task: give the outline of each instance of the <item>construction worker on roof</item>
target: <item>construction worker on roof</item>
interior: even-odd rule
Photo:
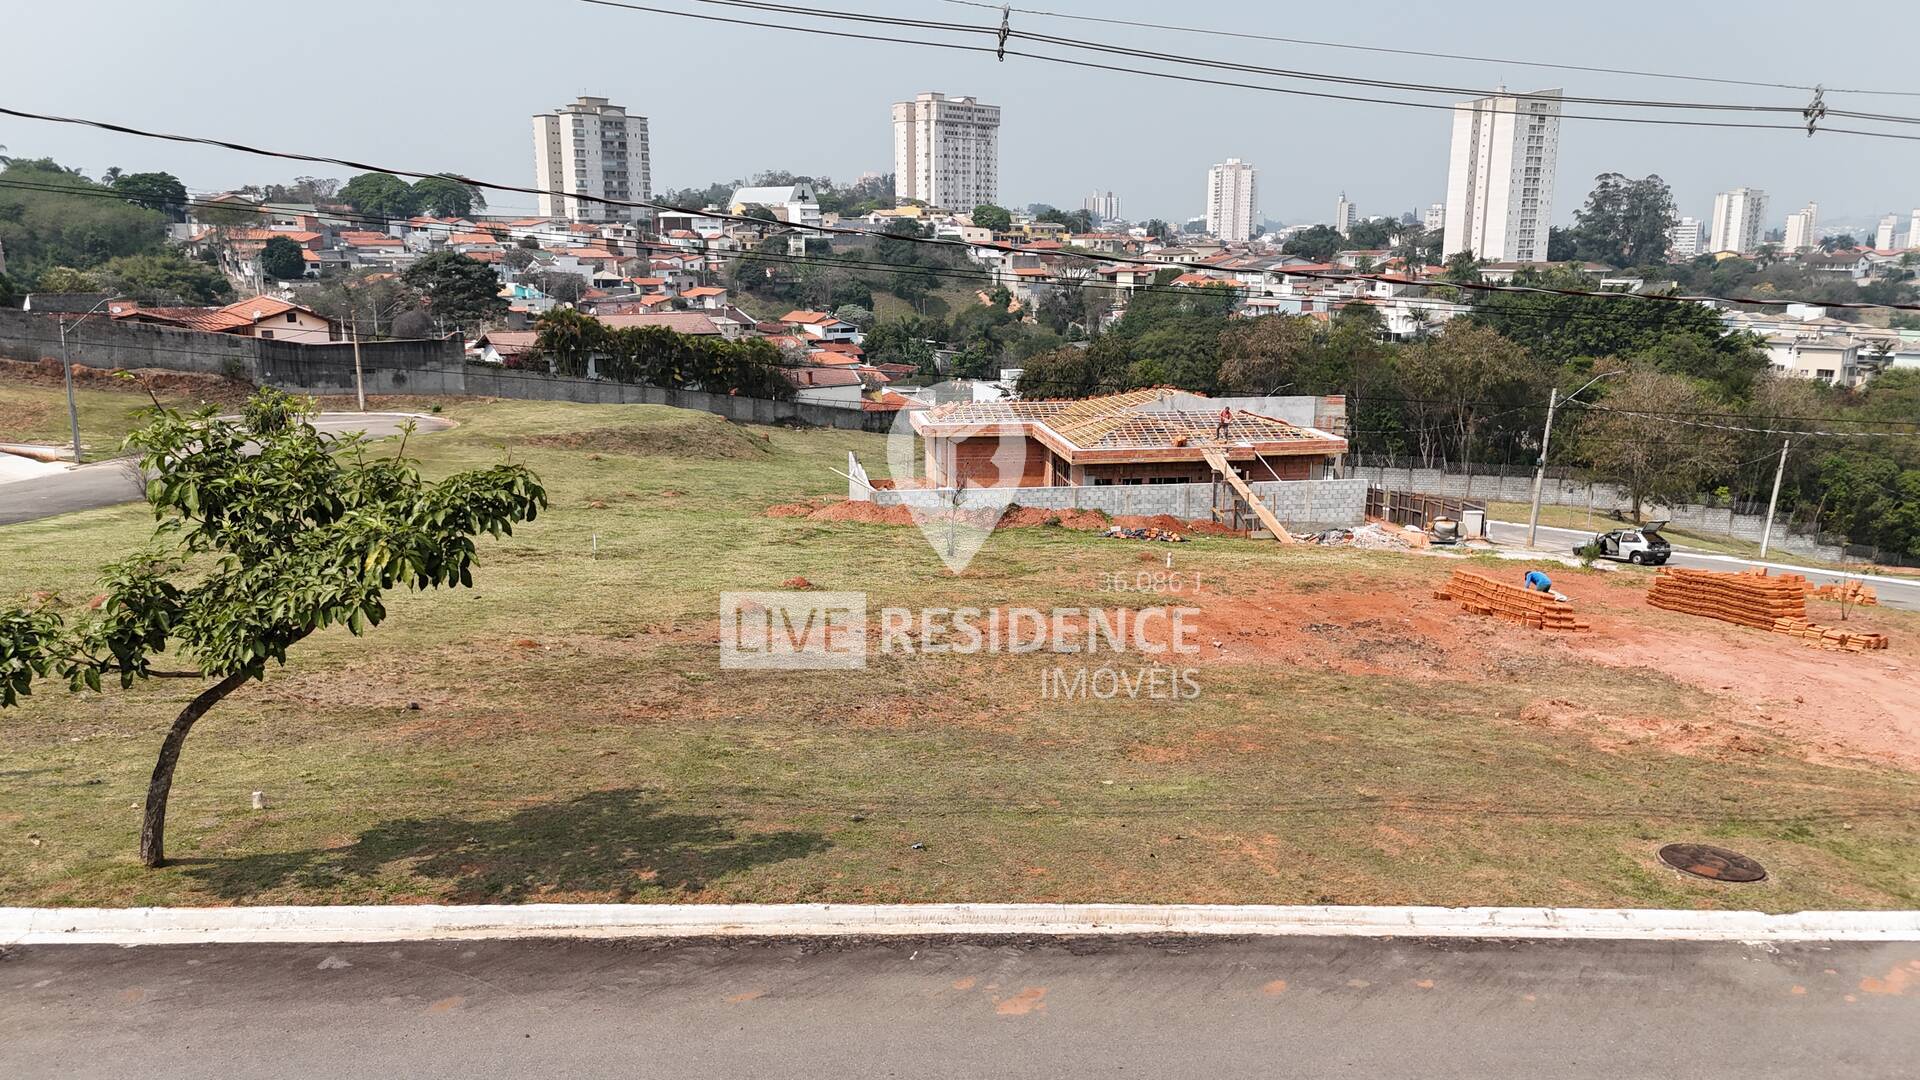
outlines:
[[[1216,431],[1216,440],[1226,440],[1228,429],[1232,416],[1231,407],[1223,407],[1219,415]]]

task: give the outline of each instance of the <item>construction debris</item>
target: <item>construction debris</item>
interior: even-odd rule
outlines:
[[[1818,599],[1835,600],[1860,606],[1878,606],[1877,593],[1873,588],[1858,581],[1849,580],[1841,583],[1826,582],[1816,586],[1809,585],[1807,592],[1809,598]]]
[[[1107,529],[1102,533],[1102,537],[1109,538],[1156,541],[1174,543],[1184,543],[1187,539],[1177,532],[1167,529],[1152,527],[1134,528],[1115,526]]]
[[[1768,576],[1763,572],[1727,572],[1661,567],[1646,598],[1652,606],[1791,636],[1819,648],[1860,652],[1887,648],[1887,638],[1880,633],[1855,632],[1813,623],[1807,619],[1805,601],[1809,591],[1805,579],[1797,575]]]
[[[1504,583],[1466,570],[1455,570],[1445,588],[1434,593],[1435,598],[1457,600],[1467,612],[1500,617],[1516,621],[1535,629],[1562,631],[1587,631],[1591,624],[1577,617],[1571,604],[1567,601],[1517,585]]]

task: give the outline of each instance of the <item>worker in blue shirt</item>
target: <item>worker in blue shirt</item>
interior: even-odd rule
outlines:
[[[1523,585],[1530,590],[1548,593],[1552,592],[1552,582],[1546,574],[1537,570],[1529,570],[1525,576]]]

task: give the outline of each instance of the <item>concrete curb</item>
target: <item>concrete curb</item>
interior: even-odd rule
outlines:
[[[80,909],[0,908],[0,944],[116,944],[399,941],[420,939],[565,937],[624,938],[916,935],[1135,935],[1151,934],[1777,942],[1796,941],[1920,941],[1920,911],[1764,913],[1643,909],[1377,907],[1232,905],[1016,904],[837,905],[592,905],[471,905]]]

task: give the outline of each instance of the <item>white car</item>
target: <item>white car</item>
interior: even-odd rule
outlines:
[[[1640,526],[1619,529],[1595,535],[1589,543],[1597,547],[1599,557],[1632,563],[1638,565],[1660,565],[1667,562],[1672,552],[1672,546],[1659,532],[1668,522],[1660,519]]]

